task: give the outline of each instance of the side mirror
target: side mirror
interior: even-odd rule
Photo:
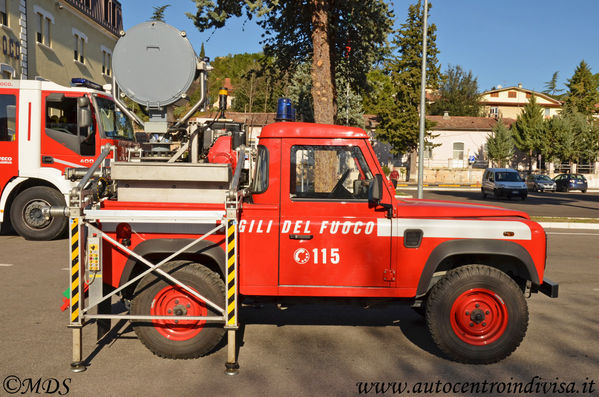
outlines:
[[[90,102],[88,97],[83,96],[78,98],[77,97],[78,119],[78,128],[88,128],[92,122],[91,117]]]
[[[377,205],[381,201],[383,192],[383,178],[381,174],[376,174],[370,184],[368,192],[368,199],[371,204]]]

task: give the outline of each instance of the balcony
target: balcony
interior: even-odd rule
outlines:
[[[123,28],[121,4],[116,0],[62,0],[66,3],[72,6],[110,32],[118,37],[120,32]]]

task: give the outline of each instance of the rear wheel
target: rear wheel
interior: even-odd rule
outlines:
[[[27,189],[18,194],[14,200],[11,207],[10,216],[11,223],[16,232],[20,235],[29,240],[52,240],[58,237],[66,231],[67,223],[67,217],[46,217],[43,213],[44,209],[53,207],[65,206],[65,201],[63,195],[55,189],[45,186],[35,186]]]
[[[426,321],[433,339],[439,348],[454,360],[466,363],[487,364],[499,361],[510,355],[520,344],[526,332],[528,323],[528,311],[522,290],[510,277],[497,269],[482,265],[468,265],[450,271],[432,288],[427,304]]]
[[[135,332],[143,344],[151,351],[160,357],[176,359],[187,359],[200,357],[209,353],[217,346],[224,336],[224,329],[222,323],[210,323],[203,320],[139,320],[132,323]],[[216,311],[206,303],[189,292],[156,274],[150,274],[144,277],[136,289],[134,298],[131,303],[131,314],[136,315],[185,316],[219,316]],[[207,299],[217,304],[224,302],[225,286],[218,274],[201,265],[187,261],[174,261],[164,265],[162,269],[187,286],[196,291]]]

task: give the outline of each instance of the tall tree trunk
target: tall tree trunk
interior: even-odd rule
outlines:
[[[331,0],[311,0],[313,6],[312,23],[313,60],[311,69],[312,87],[312,92],[314,111],[314,118],[316,123],[333,124],[335,116],[334,97],[334,87],[331,57],[329,21],[329,13]]]

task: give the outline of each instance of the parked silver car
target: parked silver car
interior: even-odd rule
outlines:
[[[488,195],[492,195],[496,198],[503,197],[511,198],[512,197],[519,197],[523,200],[527,199],[528,188],[516,170],[507,168],[490,168],[485,170],[481,186],[481,191],[484,199]]]
[[[548,177],[550,176],[539,174],[532,174],[527,176],[526,180],[526,184],[529,191],[535,192],[540,191],[540,192],[549,191],[556,192],[556,182],[552,179]]]

